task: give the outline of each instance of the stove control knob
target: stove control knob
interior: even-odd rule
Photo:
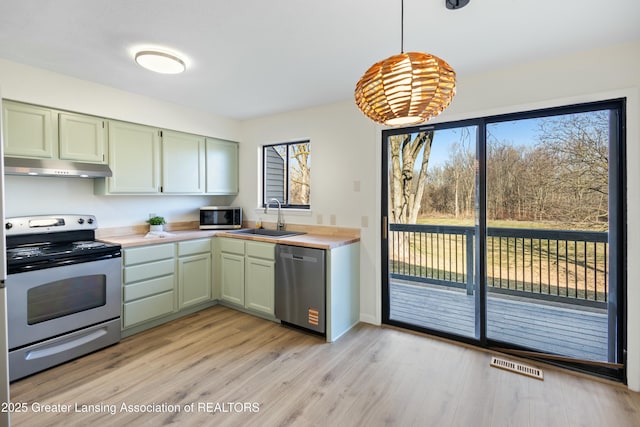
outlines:
[[[11,222],[7,222],[5,225],[5,229],[9,230],[10,229],[14,226],[13,225]]]
[[[94,222],[93,218],[88,218],[87,221],[88,224],[93,224]]]
[[[82,225],[85,221],[83,218],[79,218],[77,221],[78,223]]]

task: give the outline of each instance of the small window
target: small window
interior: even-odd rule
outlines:
[[[276,199],[281,202],[282,207],[308,209],[310,208],[310,166],[311,162],[310,141],[293,142],[263,146],[263,207],[271,199]]]

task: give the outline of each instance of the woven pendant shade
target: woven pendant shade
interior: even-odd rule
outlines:
[[[408,125],[423,122],[438,115],[450,104],[455,92],[455,72],[444,60],[429,54],[417,52],[410,52],[392,56],[375,64],[367,70],[357,84],[355,91],[355,98],[358,108],[373,121],[390,126]]]

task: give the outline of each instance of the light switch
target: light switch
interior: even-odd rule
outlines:
[[[354,182],[353,180],[353,188],[354,192],[360,192],[360,182],[359,180],[355,180]]]
[[[368,216],[362,216],[361,219],[361,227],[366,228],[368,227]]]
[[[331,214],[330,217],[330,225],[336,225],[336,216],[335,214]]]
[[[317,220],[317,224],[319,225],[323,224],[323,216],[322,214],[318,214],[316,218]]]

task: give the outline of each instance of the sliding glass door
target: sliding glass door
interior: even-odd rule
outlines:
[[[383,243],[383,322],[389,323],[523,355],[572,364],[612,376],[622,376],[624,284],[622,280],[624,220],[624,145],[622,139],[624,101],[619,100],[407,129],[383,131]]]
[[[609,331],[609,315],[616,317],[616,304],[608,305],[610,294],[616,294],[617,283],[610,280],[610,193],[611,189],[609,160],[610,146],[617,147],[616,132],[610,129],[615,126],[615,111],[607,109],[487,123],[486,195],[487,311],[487,337],[492,340],[513,344],[536,351],[574,359],[603,362],[615,362],[614,347],[609,346],[610,333],[615,336],[615,330]]]
[[[435,130],[430,128],[416,129],[410,132],[390,135],[387,143],[388,196],[388,247],[390,320],[477,339],[476,320],[479,310],[475,273],[473,245],[476,240],[476,215],[475,166],[478,126],[469,126]]]

